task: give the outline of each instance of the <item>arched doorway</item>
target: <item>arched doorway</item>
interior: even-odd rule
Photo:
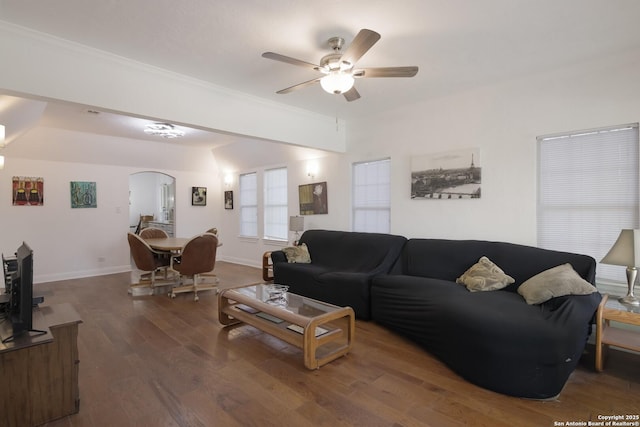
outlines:
[[[149,171],[130,174],[129,179],[129,209],[130,227],[132,232],[136,231],[140,224],[142,216],[147,217],[142,225],[151,225],[165,230],[170,236],[174,236],[175,226],[175,178],[169,175],[158,172]]]

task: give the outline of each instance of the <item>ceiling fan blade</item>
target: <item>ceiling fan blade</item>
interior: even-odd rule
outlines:
[[[287,63],[294,65],[301,66],[307,68],[311,68],[316,70],[320,70],[320,66],[315,64],[293,58],[272,52],[265,52],[261,56],[265,58]]]
[[[348,63],[349,67],[353,66],[381,37],[379,33],[368,29],[362,29],[355,37],[340,59],[344,63]]]
[[[360,98],[360,94],[359,93],[356,89],[354,85],[350,90],[344,93],[343,94],[346,100],[350,102],[356,100]]]
[[[418,66],[405,66],[403,67],[384,67],[370,68],[358,69],[353,71],[353,78],[365,78],[388,77],[412,77],[416,75],[418,71]]]
[[[320,81],[322,77],[319,77],[314,79],[301,83],[295,85],[278,91],[275,93],[280,94],[286,94],[291,92],[295,90],[301,89],[316,83]]]

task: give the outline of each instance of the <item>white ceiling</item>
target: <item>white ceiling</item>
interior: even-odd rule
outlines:
[[[436,97],[475,87],[640,48],[640,0],[419,0],[326,0],[313,2],[297,0],[189,0],[105,0],[97,1],[75,0],[0,0],[0,19],[12,23],[249,94],[346,120],[409,105],[430,97]],[[360,79],[355,83],[362,99],[349,103],[341,96],[326,94],[318,85],[284,95],[274,94],[277,90],[317,77],[313,70],[261,58],[262,52],[271,51],[314,63],[327,53],[326,39],[339,35],[349,43],[361,28],[371,28],[383,37],[358,63],[359,67],[418,65],[421,71],[413,78]],[[86,108],[67,106],[48,106],[43,120],[50,125],[65,123],[65,127],[90,127],[98,121],[87,118]],[[123,121],[112,117],[109,126],[93,130],[98,133],[111,133],[124,126]]]

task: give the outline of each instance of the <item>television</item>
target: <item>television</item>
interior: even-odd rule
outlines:
[[[11,321],[13,333],[10,337],[4,339],[2,343],[12,341],[23,334],[32,332],[38,335],[44,334],[47,332],[33,329],[33,252],[29,246],[24,242],[16,251],[15,268],[8,268],[5,263],[5,283],[11,286],[6,288],[9,293],[8,311],[8,315]]]

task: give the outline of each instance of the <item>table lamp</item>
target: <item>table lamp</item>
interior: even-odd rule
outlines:
[[[640,230],[636,229],[623,229],[614,244],[609,251],[601,261],[601,263],[605,264],[627,266],[626,273],[628,285],[628,291],[627,295],[619,300],[622,303],[634,305],[640,305],[640,300],[634,296],[634,289],[637,272],[636,266],[640,265]]]
[[[299,238],[299,233],[304,230],[304,217],[300,216],[290,216],[289,223],[289,230],[295,232],[294,246],[295,244],[296,246]]]

